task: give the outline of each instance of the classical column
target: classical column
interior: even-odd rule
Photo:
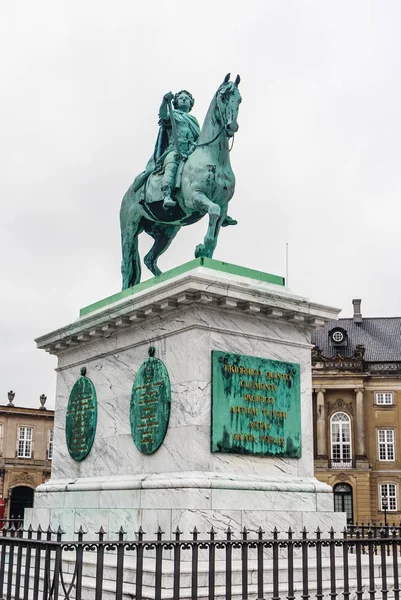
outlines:
[[[360,387],[354,389],[356,396],[356,457],[362,457],[366,456],[365,432],[364,413],[364,409],[363,396],[364,388]]]
[[[317,422],[316,426],[317,442],[317,453],[318,457],[327,457],[327,448],[326,425],[325,395],[324,395],[326,390],[323,388],[316,388],[317,396]]]

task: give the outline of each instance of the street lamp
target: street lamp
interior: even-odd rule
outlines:
[[[388,498],[385,494],[383,497],[382,495],[382,508],[384,511],[384,515],[385,527],[387,527],[387,516],[388,502]]]

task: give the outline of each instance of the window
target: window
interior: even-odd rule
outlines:
[[[19,432],[18,445],[17,456],[23,458],[31,458],[32,446],[33,428],[29,427],[19,427]]]
[[[377,392],[375,396],[376,396],[376,404],[379,405],[392,405],[393,403],[393,393],[391,392]]]
[[[344,483],[340,483],[333,486],[334,502],[334,512],[346,512],[347,522],[349,524],[353,523],[353,511],[352,488],[350,484]]]
[[[342,342],[344,338],[344,334],[340,331],[339,332],[338,330],[333,333],[332,337],[335,342]]]
[[[348,465],[352,463],[351,444],[351,429],[350,418],[347,414],[340,412],[333,414],[331,421],[331,444],[332,464],[339,466]]]
[[[378,430],[378,455],[379,461],[395,461],[394,442],[394,430],[390,429],[386,430]]]
[[[380,485],[380,510],[383,511],[384,509],[383,502],[383,498],[387,498],[387,506],[386,510],[391,511],[397,511],[397,488],[396,484],[392,483],[384,483]]]
[[[50,429],[48,433],[48,460],[52,460],[53,450],[53,429]]]

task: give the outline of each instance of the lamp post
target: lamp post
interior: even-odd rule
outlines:
[[[384,517],[385,527],[387,527],[387,516],[388,502],[388,498],[385,494],[382,498],[382,508],[384,511]]]

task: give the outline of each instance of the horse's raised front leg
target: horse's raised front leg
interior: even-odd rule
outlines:
[[[204,210],[206,209],[209,215],[209,223],[203,244],[198,245],[195,250],[195,257],[203,257],[212,258],[215,249],[217,244],[217,240],[221,222],[221,210],[219,206],[211,201],[209,199],[206,195],[198,191],[194,196],[194,207],[199,210]]]

